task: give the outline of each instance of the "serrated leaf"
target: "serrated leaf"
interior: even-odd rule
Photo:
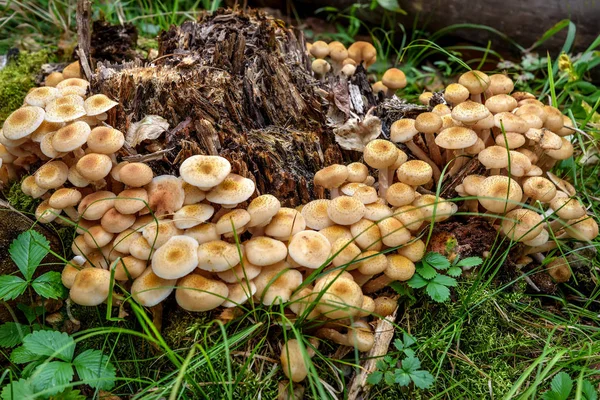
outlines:
[[[411,373],[410,376],[415,386],[421,389],[425,389],[431,387],[434,381],[434,377],[427,371],[423,370],[419,370]]]
[[[394,363],[394,358],[392,356],[388,355],[385,355],[383,359],[387,365],[393,365]]]
[[[38,294],[44,298],[49,299],[57,299],[65,297],[66,291],[61,279],[61,273],[54,271],[50,271],[35,279],[32,283],[32,287]]]
[[[408,295],[409,291],[407,287],[402,283],[404,282],[395,281],[387,285],[395,291],[402,296],[407,295]]]
[[[454,278],[444,275],[440,274],[433,279],[432,282],[446,286],[453,287],[457,286],[457,282]]]
[[[423,260],[435,268],[439,270],[444,270],[450,267],[450,261],[445,257],[439,253],[435,252],[428,252]]]
[[[558,394],[554,392],[551,390],[549,390],[542,395],[542,400],[561,400]]]
[[[416,354],[412,349],[404,349],[403,351],[406,356],[409,357],[415,357],[415,353]]]
[[[11,244],[9,250],[9,254],[27,281],[31,280],[33,274],[43,259],[49,252],[50,244],[48,240],[41,234],[34,230],[29,230],[20,234]]]
[[[38,359],[33,361],[26,364],[21,372],[21,377],[24,378],[29,379],[37,367],[46,361],[46,359]]]
[[[593,384],[589,381],[588,380],[584,380],[582,384],[582,393],[585,399],[586,400],[597,400],[598,398],[598,394],[595,389]]]
[[[375,371],[371,373],[370,373],[367,378],[367,383],[371,385],[376,385],[380,383],[383,377],[383,372],[379,371]]]
[[[418,370],[421,366],[420,360],[416,357],[407,357],[402,361],[401,365],[403,370],[407,372],[410,372]]]
[[[385,370],[388,366],[386,362],[382,359],[376,361],[376,365],[377,369],[381,370]]]
[[[91,387],[104,390],[109,390],[114,387],[114,382],[116,374],[116,369],[105,355],[100,350],[86,350],[74,359],[73,364],[75,367],[79,378]]]
[[[64,391],[60,393],[53,396],[51,400],[86,400],[86,396],[82,395],[80,391],[78,390],[74,390],[71,388],[69,388]]]
[[[397,0],[377,0],[377,3],[383,8],[389,11],[395,12],[398,13],[405,14],[407,13],[403,10],[402,10]]]
[[[5,347],[13,347],[17,345],[22,343],[23,337],[31,332],[31,330],[29,326],[13,322],[7,322],[7,323],[0,325],[0,346]]]
[[[394,384],[395,382],[395,376],[393,372],[392,371],[388,371],[384,373],[384,380],[386,384],[390,386]]]
[[[13,363],[18,364],[22,364],[29,363],[38,359],[41,357],[39,354],[36,354],[29,351],[23,346],[14,349],[11,353],[10,358]]]
[[[399,339],[395,339],[393,343],[395,348],[400,351],[404,350],[404,345],[403,341]]]
[[[409,347],[416,343],[416,341],[412,336],[405,332],[403,332],[403,339],[404,347],[408,348]]]
[[[426,288],[427,294],[435,301],[440,303],[445,301],[449,299],[450,295],[450,290],[445,286],[441,284],[434,282],[429,282]]]
[[[34,386],[37,392],[44,391],[44,394],[49,395],[53,395],[59,393],[64,390],[66,385],[67,385],[72,381],[74,374],[73,367],[69,362],[57,361],[53,361],[48,363],[44,363],[37,367],[31,378],[34,383]]]
[[[461,268],[456,266],[451,266],[446,272],[447,275],[454,277],[458,277],[462,274],[462,270]]]
[[[426,280],[430,280],[434,278],[438,273],[435,269],[428,264],[429,263],[422,262],[416,269],[416,271],[420,276]]]
[[[558,395],[560,400],[566,400],[571,392],[573,387],[573,382],[570,376],[565,372],[560,372],[551,380],[551,387],[552,391]]]
[[[67,333],[54,331],[37,331],[32,333],[24,338],[24,347],[31,352],[42,356],[55,357],[68,362],[72,360],[75,347],[75,342]]]
[[[415,289],[419,289],[424,287],[429,283],[419,275],[418,274],[414,274],[411,279],[407,281],[407,285],[412,288]]]
[[[407,386],[410,384],[411,380],[410,374],[401,369],[396,369],[395,372],[395,383],[399,384],[401,386]]]
[[[0,299],[5,300],[13,300],[23,294],[27,288],[28,282],[19,277],[14,275],[2,275],[0,278]]]
[[[25,315],[27,319],[30,324],[35,320],[37,316],[42,315],[44,312],[44,307],[42,306],[31,307],[25,304],[21,303],[20,302],[17,306],[18,309],[22,311]],[[37,329],[32,329],[35,330]]]
[[[11,382],[2,389],[1,395],[3,400],[26,400],[35,398],[33,384],[28,380],[24,379],[20,379],[17,381]]]
[[[456,265],[456,266],[461,267],[471,268],[482,264],[483,260],[479,257],[466,257],[468,258],[461,259]]]

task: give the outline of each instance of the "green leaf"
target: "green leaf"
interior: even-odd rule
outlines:
[[[411,373],[411,378],[416,387],[421,389],[425,389],[431,387],[434,381],[434,377],[427,371],[423,370],[419,370]]]
[[[383,8],[389,11],[400,13],[406,15],[406,11],[402,10],[397,0],[377,0],[377,3]]]
[[[22,400],[33,399],[35,398],[34,393],[33,384],[29,380],[23,379],[19,379],[18,381],[14,381],[5,386],[2,390],[1,397],[2,395],[2,400]]]
[[[9,251],[11,258],[15,263],[27,281],[31,280],[32,276],[42,260],[49,253],[50,244],[48,240],[41,234],[34,230],[29,230],[20,234],[11,244]]]
[[[395,382],[395,376],[393,372],[392,371],[388,371],[384,373],[384,380],[386,384],[390,386],[394,384]]]
[[[400,351],[403,351],[405,346],[404,345],[403,341],[399,339],[395,339],[393,343],[396,349]]]
[[[108,357],[98,350],[86,350],[74,359],[73,363],[80,379],[90,386],[98,389],[109,390],[114,387],[114,382],[116,374],[115,368],[110,362]]]
[[[376,365],[377,369],[382,370],[384,370],[388,368],[388,366],[384,359],[379,359],[381,360],[377,360]]]
[[[440,303],[445,301],[449,299],[450,295],[450,290],[444,285],[433,282],[429,282],[426,288],[427,294],[435,301]]]
[[[410,374],[401,369],[396,369],[395,372],[395,383],[399,384],[401,386],[407,386],[411,383],[411,378]]]
[[[401,365],[403,370],[407,372],[410,372],[418,370],[421,366],[420,360],[416,357],[407,357],[402,361]]]
[[[586,380],[584,380],[582,384],[582,393],[585,399],[586,400],[596,400],[598,399],[598,395],[593,385],[590,381]]]
[[[424,260],[432,266],[439,270],[444,270],[450,267],[450,261],[445,257],[439,253],[435,252],[428,252],[425,257]]]
[[[0,299],[5,300],[13,300],[23,294],[27,288],[28,282],[19,277],[12,275],[2,275],[0,278]]]
[[[462,274],[462,270],[461,268],[456,266],[451,266],[446,272],[447,275],[454,277],[458,277]]]
[[[404,354],[408,357],[415,357],[415,352],[411,349],[408,348],[403,350]]]
[[[86,400],[86,396],[82,395],[80,391],[79,390],[75,390],[71,388],[68,388],[62,392],[52,396],[52,400]]]
[[[424,287],[429,283],[419,275],[415,273],[411,279],[407,281],[407,285],[412,288],[415,289],[419,289]]]
[[[66,291],[61,279],[61,273],[54,271],[50,271],[35,279],[32,284],[32,288],[42,297],[48,299],[57,299],[65,297]]]
[[[427,280],[431,280],[432,279],[437,275],[437,271],[427,263],[423,262],[416,268],[416,272],[423,278]]]
[[[31,352],[42,356],[55,357],[68,362],[72,360],[75,347],[75,342],[67,333],[54,331],[37,331],[32,333],[24,338],[24,347]]]
[[[40,365],[46,361],[46,359],[38,359],[31,362],[27,363],[24,367],[21,372],[21,377],[24,378],[29,379],[32,375],[35,369]]]
[[[453,287],[457,286],[457,282],[454,278],[444,275],[438,275],[431,281],[445,286]]]
[[[479,257],[469,257],[462,259],[455,265],[459,267],[464,267],[471,268],[482,264],[483,260]]]
[[[11,361],[16,364],[22,364],[29,363],[38,359],[41,357],[39,354],[36,354],[29,351],[22,346],[13,350],[10,356]]]
[[[73,367],[69,362],[57,361],[53,361],[51,362],[42,364],[37,367],[31,378],[34,383],[35,389],[39,392],[44,391],[45,394],[52,395],[59,393],[64,390],[66,385],[67,385],[72,381],[74,374]]]
[[[371,385],[376,385],[380,383],[383,377],[383,372],[379,371],[375,371],[371,373],[370,373],[367,378],[367,383]]]
[[[403,332],[403,337],[404,347],[407,348],[411,346],[416,343],[416,340],[412,336],[405,332]]]
[[[32,307],[22,303],[19,303],[17,306],[18,309],[22,311],[30,324],[37,318],[35,317],[42,315],[45,311],[43,306],[40,306]]]
[[[560,372],[552,379],[551,383],[551,387],[552,391],[558,395],[560,400],[566,400],[571,392],[573,387],[573,382],[570,376],[565,372]]]
[[[22,343],[23,337],[31,332],[31,330],[29,326],[13,322],[7,322],[7,323],[0,325],[0,346],[5,347],[13,347],[17,345]]]

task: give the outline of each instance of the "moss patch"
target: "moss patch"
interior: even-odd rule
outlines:
[[[43,51],[32,53],[21,53],[16,60],[9,62],[7,66],[0,70],[0,99],[3,99],[0,103],[0,123],[1,125],[11,112],[22,105],[23,100],[29,89],[35,86],[35,76],[39,71],[42,64],[48,62],[48,53]]]

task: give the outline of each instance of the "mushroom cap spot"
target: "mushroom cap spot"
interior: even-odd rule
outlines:
[[[42,123],[45,117],[45,112],[43,108],[35,106],[26,106],[18,109],[11,113],[5,121],[2,127],[3,135],[8,139],[13,140],[17,140],[28,136],[36,130]]]
[[[105,301],[108,297],[110,286],[110,272],[100,268],[87,267],[80,270],[77,274],[70,290],[70,298],[77,304],[84,306],[96,306]]]
[[[204,189],[209,189],[218,185],[227,178],[231,171],[231,164],[227,159],[218,156],[195,155],[186,159],[180,166],[180,175],[184,181],[194,186]]]
[[[192,272],[198,265],[198,242],[194,239],[188,236],[180,235],[176,235],[167,240],[168,241],[158,248],[152,257],[152,269],[156,275],[164,279],[178,279]]]
[[[292,259],[303,267],[315,269],[325,264],[329,257],[331,249],[331,246],[327,238],[319,232],[311,231],[303,231],[294,235],[290,240],[288,247],[289,254]]]
[[[169,280],[158,277],[153,271],[151,267],[148,267],[139,277],[134,280],[131,289],[132,297],[140,304],[147,307],[152,307],[158,304],[167,298],[173,291],[176,284],[176,280]]]

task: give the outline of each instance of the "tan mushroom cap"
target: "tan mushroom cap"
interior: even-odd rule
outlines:
[[[148,196],[146,190],[142,188],[133,188],[129,189],[126,189],[120,192],[115,201],[114,207],[119,213],[126,214],[134,214],[142,210],[147,207],[148,201]]]
[[[318,76],[323,76],[328,72],[331,70],[331,66],[326,60],[322,59],[316,59],[312,62],[311,67],[312,71]]]
[[[284,303],[289,301],[293,292],[299,287],[302,282],[302,275],[298,270],[290,269],[290,265],[284,261],[275,264],[263,267],[262,271],[254,280],[257,290],[255,297],[265,305],[279,304]]]
[[[425,91],[419,95],[419,102],[424,105],[429,105],[429,103],[432,97],[433,97],[433,93],[428,91]]]
[[[464,86],[459,83],[452,83],[447,86],[444,91],[444,98],[450,103],[455,105],[461,103],[465,101],[469,98],[470,94],[469,90]]]
[[[373,168],[381,169],[388,168],[396,162],[398,155],[398,150],[394,143],[387,140],[380,139],[376,139],[369,142],[365,147],[363,155],[366,164]]]
[[[64,80],[64,75],[60,72],[52,72],[45,78],[44,83],[45,86],[54,87],[63,80]]]
[[[292,236],[288,245],[288,249],[289,255],[295,262],[304,267],[312,269],[316,269],[326,264],[329,258],[331,250],[331,245],[326,237],[320,233],[315,231],[303,231]]]
[[[131,289],[132,297],[140,304],[147,307],[152,307],[158,304],[167,298],[173,291],[177,280],[168,280],[158,277],[149,266],[133,283]]]
[[[255,187],[255,183],[249,179],[236,174],[229,174],[224,180],[209,192],[208,192],[206,197],[208,201],[218,204],[225,205],[235,205],[246,201],[254,193]]]
[[[485,107],[492,113],[509,112],[513,110],[517,107],[517,101],[512,97],[507,94],[497,94],[488,98],[485,103]]]
[[[455,106],[452,110],[451,115],[454,120],[459,121],[466,125],[471,125],[489,116],[490,112],[485,106],[479,103],[468,100]]]
[[[350,225],[361,219],[364,215],[364,204],[357,199],[349,196],[339,196],[329,202],[327,208],[327,214],[330,220],[339,225]]]
[[[65,78],[64,80],[57,84],[56,88],[61,89],[63,89],[72,86],[83,89],[85,89],[84,94],[89,86],[89,82],[84,79],[80,78],[76,78],[75,77],[71,78]],[[63,75],[64,77],[64,72]]]
[[[496,136],[495,143],[499,146],[510,149],[516,149],[522,146],[526,143],[526,138],[521,134],[514,132],[506,132],[506,133]]]
[[[61,103],[54,101],[56,102],[51,103],[46,107],[45,120],[49,122],[55,122],[53,123],[63,122],[67,122],[75,120],[86,115],[83,105],[73,102]]]
[[[412,203],[415,199],[416,193],[412,186],[401,182],[398,182],[391,185],[388,189],[386,193],[386,198],[389,204],[396,207],[407,205]]]
[[[374,187],[370,186],[364,186],[357,189],[352,196],[364,204],[370,204],[375,202],[379,199],[377,191]]]
[[[108,176],[112,168],[112,161],[109,156],[104,154],[91,153],[87,154],[77,161],[76,168],[79,174],[86,179],[90,181],[97,181],[103,179]]]
[[[95,116],[106,112],[116,106],[119,103],[112,100],[103,94],[97,94],[89,97],[85,100],[84,104],[84,108],[88,116]]]
[[[159,220],[152,219],[141,228],[142,234],[149,244],[156,248],[158,248],[165,244],[171,237],[181,235],[182,231],[175,226],[172,220],[165,219]],[[131,228],[137,229],[135,226]]]
[[[334,222],[330,219],[328,215],[327,210],[330,200],[326,199],[320,199],[309,202],[302,209],[301,213],[305,220],[307,227],[311,229],[320,230],[330,226],[334,225]]]
[[[180,229],[186,229],[191,228],[207,221],[214,215],[214,207],[208,204],[200,203],[199,204],[187,205],[179,209],[173,216],[173,221],[175,226]]]
[[[432,179],[433,171],[431,166],[426,162],[419,160],[410,160],[400,166],[397,171],[397,176],[400,181],[408,185],[415,186],[424,185]]]
[[[553,198],[550,203],[550,206],[559,217],[564,220],[568,220],[580,218],[586,215],[586,211],[582,204],[575,198],[562,197],[558,198]]]
[[[405,205],[399,207],[395,209],[393,213],[393,217],[399,220],[404,226],[406,228],[412,232],[417,232],[420,228],[425,220],[425,217],[421,209],[416,207],[412,205]]]
[[[477,142],[478,137],[474,130],[464,127],[451,127],[443,130],[436,136],[435,143],[439,146],[446,149],[452,149],[456,150],[460,149],[464,149],[473,145]]]
[[[536,201],[539,201],[543,203],[547,203],[551,201],[555,197],[557,192],[556,187],[551,181],[545,178],[541,177],[533,177],[526,179],[523,183],[523,190],[525,195],[531,198]]]
[[[354,194],[359,188],[368,186],[363,183],[355,182],[349,182],[351,183],[346,183],[340,187],[340,192],[345,195],[348,196],[353,196]]]
[[[531,239],[526,241],[523,241],[524,244],[528,246],[534,247],[543,245],[547,243],[550,237],[548,232],[544,229],[542,229],[540,233],[538,235]]]
[[[146,269],[147,264],[146,260],[141,260],[136,258],[132,256],[124,256],[126,257],[116,259],[109,268],[114,269],[114,280],[125,281],[131,279],[135,279],[139,277]]]
[[[23,193],[36,199],[47,193],[48,189],[40,188],[35,181],[35,176],[30,175],[23,180],[21,184],[21,189]]]
[[[88,220],[98,220],[103,216],[105,212],[114,207],[116,195],[109,191],[99,191],[90,194],[84,197],[79,204],[78,211],[82,218]]]
[[[244,256],[241,262],[233,268],[216,274],[222,280],[227,283],[237,283],[241,282],[245,280],[249,281],[254,279],[261,273],[262,267],[254,265],[247,260],[246,256]]]
[[[101,225],[96,225],[87,229],[87,231],[83,234],[86,244],[91,247],[98,248],[105,246],[110,243],[114,236],[114,234],[105,230]]]
[[[363,182],[368,176],[369,172],[367,166],[360,162],[354,162],[347,165],[348,177],[345,179],[349,182]]]
[[[198,254],[199,248],[196,240],[188,236],[181,235],[171,236],[171,238],[156,250],[152,257],[152,269],[156,275],[164,279],[178,279],[192,272],[199,265],[199,258]]]
[[[407,258],[414,263],[422,260],[426,253],[427,248],[423,240],[415,238],[411,238],[410,242],[404,245],[397,250],[397,253],[402,256]]]
[[[364,61],[367,68],[371,65],[376,61],[377,52],[375,48],[372,44],[362,41],[357,41],[348,47],[348,56],[356,62],[360,63]]]
[[[135,223],[136,219],[136,215],[127,214],[123,214],[118,211],[114,208],[112,208],[103,215],[101,219],[101,224],[104,229],[109,232],[114,233],[120,233],[129,228]]]
[[[200,244],[220,239],[220,236],[216,232],[216,225],[212,223],[204,223],[185,230],[185,235],[189,236],[195,239]]]
[[[454,203],[435,196],[426,194],[419,197],[413,202],[413,206],[419,208],[423,214],[425,220],[431,222],[438,222],[443,221],[449,218],[458,211],[458,206]]]
[[[250,215],[250,220],[247,224],[248,227],[260,226],[269,222],[277,213],[281,207],[280,201],[274,196],[269,194],[265,194],[257,197],[251,201],[248,206],[247,210]]]
[[[358,270],[361,274],[371,276],[381,273],[387,269],[388,265],[388,260],[386,256],[382,253],[378,251],[366,251],[361,254]]]
[[[105,126],[101,126],[93,129],[87,138],[87,145],[91,152],[105,154],[111,154],[120,150],[124,143],[124,136],[122,132],[113,128]]]
[[[271,237],[282,240],[287,241],[290,237],[306,228],[306,222],[301,213],[294,209],[282,207],[265,228],[265,234]]]
[[[402,89],[407,86],[407,81],[404,72],[399,69],[395,68],[389,68],[383,75],[381,81],[385,86],[393,91],[397,90]]]
[[[206,271],[215,272],[222,272],[230,269],[236,266],[240,261],[242,248],[238,249],[236,245],[219,240],[216,240],[200,244],[198,248],[198,268]]]
[[[312,45],[310,49],[310,54],[314,56],[315,58],[320,59],[324,58],[328,56],[330,52],[330,49],[327,43],[323,41],[315,41]]]
[[[554,133],[544,128],[541,129],[529,128],[525,134],[526,137],[539,145],[541,149],[550,150],[556,150],[561,149],[562,145],[563,145],[562,138]]]
[[[246,251],[245,256],[251,264],[260,267],[275,264],[286,259],[288,252],[286,245],[281,241],[264,236],[257,236],[245,242],[244,247]]]
[[[525,122],[528,128],[531,129],[540,129],[544,126],[544,122],[537,116],[532,114],[524,114],[520,116]]]
[[[118,173],[118,180],[130,187],[141,187],[152,183],[154,176],[152,169],[147,164],[136,162],[134,163],[119,164],[117,167],[119,168]],[[162,177],[159,182],[163,180]]]
[[[40,150],[43,154],[49,158],[61,158],[66,154],[56,151],[52,145],[52,140],[55,132],[51,132],[44,135],[40,143]]]
[[[586,215],[577,219],[569,220],[565,229],[568,235],[573,238],[580,241],[590,241],[594,239],[598,236],[599,232],[599,228],[597,223],[594,218]]]
[[[337,164],[333,164],[320,170],[315,173],[314,178],[314,183],[327,189],[331,189],[336,188],[340,186],[345,182],[349,175],[348,168],[344,165]]]
[[[525,133],[529,129],[527,123],[520,117],[512,113],[508,112],[501,112],[494,115],[494,123],[496,128],[502,128],[506,131],[521,133]]]
[[[322,279],[317,282],[314,288],[314,293],[322,293],[317,308],[327,318],[332,319],[351,318],[359,313],[363,302],[363,294],[360,286],[351,279],[337,276],[338,272],[332,272],[327,277]]]
[[[545,153],[552,158],[556,160],[565,160],[569,158],[573,155],[574,149],[572,144],[569,140],[564,137],[561,137],[562,145],[560,149],[556,150],[545,150]]]
[[[63,161],[50,161],[39,168],[34,175],[36,184],[43,189],[53,189],[58,188],[66,182],[68,174],[68,167]]]
[[[246,210],[242,209],[235,209],[221,216],[218,220],[216,224],[217,234],[224,235],[233,234],[235,229],[236,234],[240,235],[244,230],[251,218],[250,214]]]
[[[231,171],[231,163],[226,159],[219,156],[195,155],[186,159],[180,166],[180,175],[184,181],[192,185],[200,188],[204,190],[208,190],[220,184],[227,178]]]
[[[490,146],[478,153],[478,160],[488,169],[507,168],[509,164],[509,160],[508,158],[509,154],[507,149],[503,147],[499,146]]]
[[[471,94],[475,94],[475,95],[483,93],[489,87],[490,83],[490,79],[488,75],[480,71],[474,70],[465,73],[460,76],[458,82],[460,84],[467,88]]]
[[[44,86],[46,87],[39,87],[32,90],[27,94],[24,100],[28,105],[40,107],[45,107],[47,103],[51,101],[60,96],[60,91],[53,87]]]
[[[531,210],[521,208],[508,211],[502,220],[501,225],[502,232],[509,238],[514,241],[521,242],[527,241],[532,239],[539,235],[543,229],[543,220],[542,216]]]
[[[354,238],[349,227],[345,226],[336,225],[332,225],[332,226],[319,230],[319,233],[323,234],[329,241],[332,245],[339,239],[344,239],[350,241]]]
[[[96,306],[104,302],[108,297],[110,289],[110,272],[106,270],[98,268],[91,268],[87,267],[80,270],[75,279],[69,293],[71,300],[77,304],[84,306]]]
[[[436,114],[429,112],[425,112],[418,115],[414,123],[415,128],[420,132],[428,134],[432,134],[439,131],[442,126],[442,120],[440,116]]]
[[[5,121],[2,127],[3,134],[7,139],[16,140],[26,137],[33,133],[42,123],[45,117],[45,112],[43,108],[35,106],[26,106],[18,109],[11,113]]]
[[[386,276],[394,281],[407,281],[411,279],[415,272],[416,268],[413,262],[409,259],[403,256],[397,254],[387,255],[388,262],[388,266],[384,272]]]
[[[47,199],[40,203],[37,207],[35,211],[35,216],[37,221],[44,224],[49,223],[53,221],[60,215],[61,211],[60,209],[55,209],[49,205],[49,200]]]
[[[49,205],[54,208],[63,209],[72,206],[76,206],[80,201],[82,197],[81,192],[75,189],[71,188],[60,188],[53,193],[49,199]]]
[[[417,130],[414,119],[407,118],[403,118],[398,120],[393,123],[390,129],[390,138],[392,142],[397,143],[404,143],[413,139],[414,136],[418,134],[419,131]]]
[[[206,193],[200,189],[184,181],[183,181],[182,185],[185,195],[184,201],[183,205],[189,205],[198,203],[202,201],[206,198]]]
[[[469,155],[478,155],[481,151],[485,149],[485,144],[482,139],[478,137],[475,143],[472,145],[464,149],[464,152]]]
[[[132,241],[140,237],[141,237],[141,233],[130,228],[128,228],[114,237],[112,245],[114,250],[121,253],[126,254],[130,254],[129,248]]]
[[[75,256],[72,260],[66,263],[61,274],[61,280],[64,286],[68,289],[72,287],[76,276],[80,270],[86,259],[80,256]]]
[[[509,177],[496,175],[497,176],[491,176],[483,180],[478,191],[479,202],[483,207],[492,212],[501,213],[511,210],[518,206],[523,194],[522,189],[516,181]]]
[[[248,301],[257,291],[256,285],[251,281],[244,281],[228,285],[228,295],[226,301],[222,302],[222,306],[227,308],[236,307],[242,305]]]
[[[348,58],[348,54],[347,50],[343,44],[339,42],[332,42],[328,44],[329,52],[329,56],[335,63],[340,64],[346,59]]]
[[[383,244],[389,247],[394,247],[402,245],[409,242],[411,237],[410,231],[397,219],[393,217],[389,217],[378,222],[378,226],[380,230]]]
[[[69,152],[81,147],[81,146],[85,144],[91,131],[90,127],[86,122],[77,121],[61,128],[52,136],[52,145],[56,151],[63,152]]]
[[[33,141],[33,138],[34,134],[33,134],[29,137],[24,137],[16,140],[12,140],[5,137],[3,132],[0,128],[0,144],[4,146],[5,148],[12,147],[17,147],[25,143],[30,139]],[[37,140],[37,135],[36,138]]]
[[[531,162],[527,156],[521,153],[511,150],[509,152],[510,162],[508,167],[510,175],[514,176],[519,177],[525,176],[528,171],[532,168]]]
[[[378,221],[388,217],[392,216],[393,212],[391,208],[384,204],[378,203],[373,203],[365,205],[365,211],[364,218],[373,221]]]
[[[369,250],[378,251],[382,248],[381,233],[378,225],[374,222],[363,218],[359,221],[351,225],[350,230],[355,242],[361,250]]]
[[[178,281],[175,293],[176,300],[179,306],[188,311],[201,312],[208,311],[216,308],[225,302],[229,294],[229,290],[226,284],[220,281],[207,278],[198,274],[191,274]]]
[[[385,93],[387,91],[387,87],[385,87],[381,81],[378,81],[371,85],[373,93],[376,95],[381,92]]]
[[[514,88],[514,83],[511,78],[504,74],[494,74],[489,76],[490,80],[490,84],[487,89],[494,95],[503,94],[508,94],[512,92]]]
[[[178,178],[170,175],[162,175],[153,178],[151,182],[147,185],[146,189],[148,193],[148,202],[151,209],[158,215],[171,214],[182,208],[185,195],[182,185],[182,181]],[[131,165],[130,163],[121,170],[121,174],[123,174],[123,170]]]
[[[282,348],[280,357],[281,367],[285,376],[293,382],[302,382],[308,374],[308,368],[306,364],[304,352],[297,339],[289,339]],[[310,355],[311,349],[306,345],[306,352]]]

